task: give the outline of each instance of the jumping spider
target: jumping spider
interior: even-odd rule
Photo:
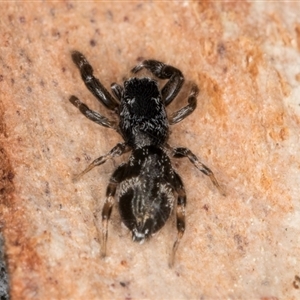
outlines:
[[[180,122],[195,110],[199,88],[193,83],[188,98],[189,104],[167,117],[166,108],[177,96],[184,82],[184,77],[179,69],[155,60],[144,60],[130,71],[134,74],[145,68],[159,79],[168,79],[167,83],[159,90],[157,81],[147,77],[139,78],[134,77],[124,81],[124,87],[116,83],[111,83],[112,96],[93,74],[93,69],[85,57],[79,51],[73,51],[72,56],[73,61],[79,69],[85,85],[102,104],[117,114],[120,122],[113,121],[90,109],[75,96],[70,96],[70,102],[79,109],[84,116],[98,124],[116,130],[124,139],[124,143],[119,143],[106,154],[93,161],[77,178],[110,159],[121,155],[129,151],[132,152],[128,162],[122,164],[115,170],[110,179],[106,192],[106,199],[102,211],[102,241],[101,254],[105,257],[108,232],[108,223],[112,210],[116,189],[119,188],[119,199],[118,203],[121,219],[131,232],[133,241],[142,242],[150,237],[164,226],[172,211],[175,202],[176,206],[177,239],[174,243],[169,263],[173,265],[175,253],[185,230],[185,217],[186,195],[183,183],[180,177],[173,168],[169,157],[180,158],[186,157],[202,172],[209,177],[215,186],[221,189],[212,171],[198,160],[196,156],[188,149],[183,147],[172,148],[167,142],[169,134],[169,126]],[[177,202],[175,198],[175,192],[177,196]]]

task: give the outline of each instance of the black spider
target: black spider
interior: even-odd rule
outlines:
[[[114,97],[110,94],[94,75],[92,67],[84,56],[84,55],[75,50],[72,54],[72,59],[79,69],[83,80],[86,86],[100,102],[119,116],[119,123],[110,120],[97,112],[91,110],[75,96],[70,96],[70,102],[78,108],[86,117],[100,125],[114,129],[123,137],[124,142],[116,145],[109,153],[94,160],[77,178],[110,159],[132,150],[129,161],[120,165],[114,172],[110,179],[106,193],[106,199],[102,211],[102,242],[101,253],[105,257],[108,231],[108,223],[114,203],[114,198],[117,188],[119,188],[119,210],[122,220],[132,233],[132,237],[134,241],[142,242],[163,227],[171,213],[175,202],[176,204],[177,239],[174,243],[169,265],[173,264],[174,256],[185,230],[185,217],[186,195],[181,178],[173,169],[169,156],[177,158],[187,157],[198,169],[210,178],[216,187],[220,187],[211,170],[199,161],[195,155],[188,149],[183,147],[173,148],[168,145],[169,126],[179,122],[192,113],[196,107],[196,98],[199,91],[197,86],[193,83],[188,98],[188,104],[168,117],[165,109],[177,96],[184,82],[184,78],[180,70],[155,60],[145,60],[132,69],[132,73],[136,73],[144,68],[148,70],[159,79],[169,79],[160,92],[156,81],[148,77],[138,78],[134,77],[124,81],[124,87],[114,82],[111,86]],[[175,192],[177,196],[177,202],[175,198]]]

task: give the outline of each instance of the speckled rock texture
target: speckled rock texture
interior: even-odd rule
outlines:
[[[300,35],[299,2],[145,1],[121,2],[5,2],[1,3],[0,38],[0,226],[5,242],[5,256],[9,275],[10,299],[300,299],[300,189]],[[168,259],[176,234],[175,217],[171,218],[164,228],[149,241],[141,245],[132,242],[129,232],[122,226],[117,208],[113,211],[109,234],[107,259],[101,259],[94,214],[104,203],[105,190],[111,173],[128,155],[112,160],[90,172],[75,183],[72,179],[94,159],[106,153],[122,139],[117,133],[87,120],[68,100],[73,93],[91,107],[109,117],[114,117],[86,89],[69,53],[75,49],[85,54],[94,68],[95,74],[108,89],[112,82],[120,83],[130,75],[128,71],[142,58],[153,58],[175,66],[185,74],[186,85],[179,97],[168,108],[169,113],[185,105],[189,83],[195,81],[200,89],[197,110],[182,122],[171,127],[170,145],[188,147],[212,170],[226,192],[226,197],[222,196],[209,180],[185,159],[171,161],[183,180],[187,192],[186,231],[178,250],[174,268],[168,268]]]

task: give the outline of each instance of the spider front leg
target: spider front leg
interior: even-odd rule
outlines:
[[[168,118],[169,120],[169,124],[172,125],[173,125],[181,121],[188,116],[196,109],[197,103],[197,96],[199,92],[199,89],[197,85],[193,84],[188,98],[188,105],[175,112]]]
[[[175,158],[182,158],[187,157],[194,166],[203,173],[210,178],[210,179],[223,196],[227,195],[225,193],[219,184],[213,173],[209,168],[199,161],[197,157],[189,149],[184,147],[172,148],[170,146],[168,147],[172,149],[171,151],[171,155]]]
[[[118,143],[117,145],[110,150],[107,154],[96,159],[83,171],[74,178],[75,182],[76,181],[85,174],[91,170],[95,167],[100,165],[104,163],[109,159],[119,156],[131,150],[131,148],[124,143]]]
[[[162,97],[164,101],[165,106],[168,106],[174,99],[178,94],[184,82],[184,77],[181,71],[174,67],[155,60],[144,60],[144,61],[132,69],[132,72],[135,73],[139,72],[141,69],[145,68],[151,72],[154,75],[160,79],[169,79],[161,91]]]
[[[114,110],[120,105],[117,102],[100,82],[93,74],[93,69],[92,67],[87,60],[84,55],[77,51],[73,51],[72,54],[72,59],[80,71],[81,75],[82,78],[86,86],[97,99],[109,109]]]

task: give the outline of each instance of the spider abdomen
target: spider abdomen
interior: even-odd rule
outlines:
[[[136,150],[132,153],[127,166],[126,179],[120,183],[119,200],[119,209],[121,217],[125,225],[129,228],[132,233],[132,237],[134,241],[142,242],[163,227],[170,215],[175,201],[174,194],[174,188],[171,184],[174,173],[169,159],[162,149],[152,146],[147,146]]]

